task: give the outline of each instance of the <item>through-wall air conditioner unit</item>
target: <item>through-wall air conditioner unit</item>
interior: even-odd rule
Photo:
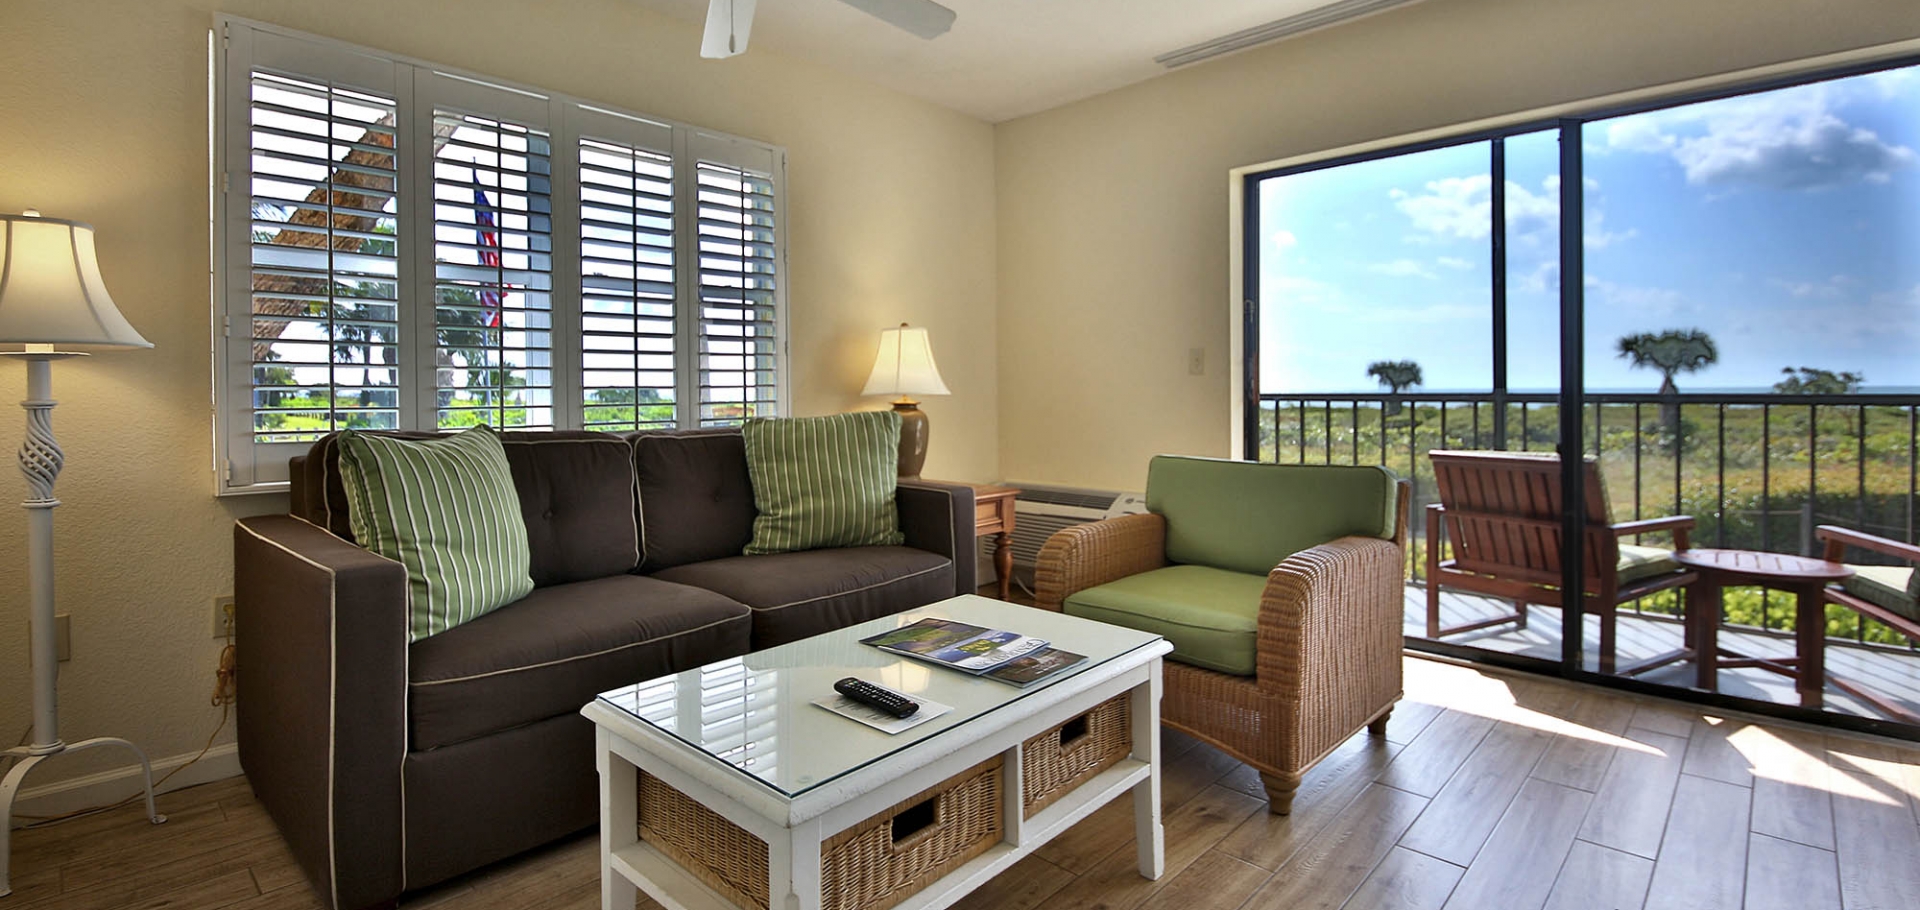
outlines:
[[[1144,493],[1124,493],[1009,482],[1020,490],[1015,502],[1015,527],[1011,542],[1014,562],[1014,579],[1029,590],[1032,586],[1035,561],[1040,549],[1047,539],[1062,528],[1121,515],[1147,512]],[[992,578],[990,563],[981,578]]]

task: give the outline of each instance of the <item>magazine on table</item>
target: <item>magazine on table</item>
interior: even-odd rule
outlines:
[[[1085,662],[1087,658],[1083,655],[1050,647],[1006,663],[984,674],[987,677],[1017,686],[1024,687]]]
[[[989,629],[947,619],[927,618],[910,625],[866,638],[862,642],[890,652],[912,657],[975,675],[980,675],[1047,648],[1046,640],[1013,632]]]

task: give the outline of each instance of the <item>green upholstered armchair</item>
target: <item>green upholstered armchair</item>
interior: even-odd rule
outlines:
[[[1274,814],[1287,814],[1303,773],[1363,726],[1381,734],[1402,689],[1403,566],[1409,503],[1409,488],[1384,469],[1370,466],[1293,466],[1162,455],[1150,462],[1147,512],[1062,529],[1043,545],[1036,562],[1037,606],[1161,634],[1175,646],[1165,667],[1162,721],[1219,747],[1259,770]]]

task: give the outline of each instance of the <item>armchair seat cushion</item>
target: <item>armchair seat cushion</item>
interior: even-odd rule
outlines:
[[[1901,616],[1920,621],[1920,604],[1909,592],[1914,570],[1908,567],[1851,565],[1855,574],[1842,582],[1843,590],[1861,599],[1885,608]]]
[[[749,649],[750,615],[745,606],[713,592],[641,576],[621,575],[539,588],[521,600],[411,646],[409,684],[411,750],[424,751],[577,711],[601,692],[745,653]]]
[[[1618,585],[1625,586],[1633,582],[1679,571],[1682,567],[1673,557],[1672,551],[1663,548],[1623,544],[1619,545],[1619,557],[1617,565]]]
[[[1073,594],[1064,601],[1064,613],[1161,635],[1175,646],[1169,657],[1176,661],[1233,675],[1250,676],[1255,672],[1258,615],[1267,577],[1196,565],[1177,565],[1130,576]]]
[[[730,557],[676,566],[654,573],[651,578],[707,589],[749,606],[752,612],[752,651],[763,649],[905,610],[953,596],[955,571],[952,561],[938,554],[903,546],[867,546]]]

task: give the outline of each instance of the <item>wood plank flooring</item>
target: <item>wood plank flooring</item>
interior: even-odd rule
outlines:
[[[1289,817],[1266,813],[1256,774],[1210,747],[1173,732],[1165,736],[1166,875],[1152,882],[1137,877],[1128,801],[1102,810],[962,901],[961,910],[1614,910],[1774,910],[1899,910],[1920,905],[1920,747],[1697,712],[1687,706],[1409,658],[1407,692],[1384,738],[1357,735],[1305,778]],[[164,795],[161,803],[173,820],[158,829],[143,824],[136,808],[15,833],[15,895],[0,900],[0,910],[259,910],[321,907],[243,779],[233,779]],[[405,907],[448,910],[588,910],[598,903],[597,845],[591,835],[574,838],[408,897]]]

